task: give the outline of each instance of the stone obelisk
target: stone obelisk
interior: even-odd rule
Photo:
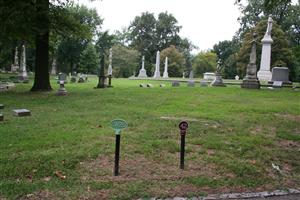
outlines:
[[[168,57],[166,57],[165,60],[165,65],[164,69],[163,78],[169,78],[168,73]]]
[[[19,74],[18,76],[19,80],[22,80],[23,81],[28,79],[28,77],[26,69],[26,50],[25,45],[22,45],[21,57],[20,66]]]
[[[259,80],[270,81],[272,76],[272,74],[270,70],[271,60],[271,45],[273,42],[272,38],[271,37],[272,25],[273,21],[271,15],[270,15],[268,19],[267,31],[266,32],[262,40],[261,39],[262,45],[262,52],[261,56],[260,69],[257,74],[257,76]]]
[[[260,82],[259,82],[256,74],[257,70],[256,61],[256,39],[257,35],[255,32],[253,35],[253,39],[251,43],[252,45],[250,56],[250,61],[248,65],[247,66],[246,72],[246,76],[243,80],[242,85],[241,83],[241,88],[256,89],[260,89]]]
[[[145,58],[146,57],[142,56],[142,68],[140,69],[138,77],[143,78],[147,78],[147,76],[144,64],[145,60]]]
[[[11,66],[11,72],[18,72],[19,70],[19,62],[18,51],[18,47],[15,48],[14,62]]]
[[[53,58],[51,69],[51,73],[52,75],[56,75],[57,74],[56,65],[57,63],[55,58]]]
[[[157,51],[156,60],[156,65],[154,74],[153,78],[160,78],[161,77],[160,74],[160,53],[161,52]]]
[[[112,50],[110,47],[109,54],[109,63],[108,72],[108,76],[112,76],[112,70],[113,72],[112,65]]]

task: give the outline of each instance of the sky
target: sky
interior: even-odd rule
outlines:
[[[239,26],[237,19],[240,15],[240,11],[238,10],[238,6],[234,5],[235,0],[101,0],[103,1],[98,0],[91,2],[88,0],[77,0],[80,4],[84,4],[90,8],[96,8],[98,13],[104,20],[102,28],[104,30],[109,30],[111,34],[116,30],[120,30],[124,27],[129,27],[130,22],[134,20],[135,16],[140,16],[142,12],[149,12],[154,13],[157,18],[158,13],[167,11],[169,13],[173,14],[178,21],[178,25],[183,26],[180,32],[180,36],[187,38],[195,45],[199,48],[194,53],[204,50],[212,49],[214,44],[224,40],[231,40],[236,31],[238,30]]]

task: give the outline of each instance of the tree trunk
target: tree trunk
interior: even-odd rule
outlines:
[[[35,62],[35,73],[34,84],[32,88],[31,87],[31,91],[47,91],[52,90],[50,83],[49,68],[49,0],[36,0],[36,21],[38,29],[37,28],[36,35],[36,46],[35,53],[36,57]]]

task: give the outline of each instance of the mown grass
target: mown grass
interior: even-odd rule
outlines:
[[[75,199],[83,197],[109,199],[130,199],[155,196],[165,197],[178,195],[187,196],[226,191],[245,191],[294,187],[300,187],[300,93],[290,89],[270,90],[266,89],[256,90],[245,90],[233,85],[225,88],[209,87],[205,88],[201,87],[189,88],[185,85],[177,88],[172,88],[168,82],[165,88],[158,88],[160,82],[117,79],[113,81],[114,88],[104,89],[92,89],[97,83],[96,78],[91,78],[89,83],[66,84],[69,95],[64,97],[55,96],[58,85],[52,80],[53,92],[35,93],[28,92],[32,84],[17,84],[16,90],[0,94],[0,103],[5,104],[4,115],[5,121],[0,123],[0,196],[12,199],[24,197],[29,194],[40,195],[44,191],[49,191],[50,198]],[[121,158],[128,166],[121,165],[121,177],[113,177],[111,165],[114,155],[114,132],[109,126],[111,120],[117,118],[125,119],[129,126],[122,134],[121,149]],[[183,173],[178,168],[179,139],[178,120],[163,120],[161,116],[195,119],[199,121],[191,121],[186,140],[186,168]],[[26,108],[31,110],[33,116],[20,118],[13,116],[11,111],[16,108]],[[152,83],[155,88],[139,88],[138,83]],[[57,170],[67,177],[63,180],[53,175]],[[272,168],[272,163],[278,165],[282,171],[278,172]],[[157,168],[157,172],[150,172],[153,162]],[[103,163],[106,158],[109,163]]]

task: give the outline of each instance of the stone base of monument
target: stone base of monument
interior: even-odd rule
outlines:
[[[158,72],[155,72],[153,78],[161,78],[159,70]]]
[[[0,121],[4,121],[4,118],[3,114],[0,113]]]
[[[173,81],[172,83],[172,87],[179,87],[180,85],[179,81]]]
[[[67,95],[67,90],[64,88],[59,88],[59,89],[56,94],[58,96],[63,96]]]
[[[241,88],[254,89],[260,89],[260,82],[256,79],[244,79],[241,85]]]
[[[145,69],[141,69],[139,72],[138,78],[147,78],[146,70]]]
[[[13,110],[15,116],[23,117],[24,116],[30,116],[31,114],[30,110],[24,109],[15,109],[17,110]]]
[[[221,75],[222,74],[216,73],[216,78],[214,80],[211,84],[211,86],[214,86],[225,87],[227,86],[223,83]]]
[[[272,77],[272,73],[269,71],[261,71],[261,70],[257,72],[257,76],[258,80],[266,81],[270,81]]]
[[[191,80],[190,79],[187,83],[187,86],[190,87],[195,87],[195,81]]]

